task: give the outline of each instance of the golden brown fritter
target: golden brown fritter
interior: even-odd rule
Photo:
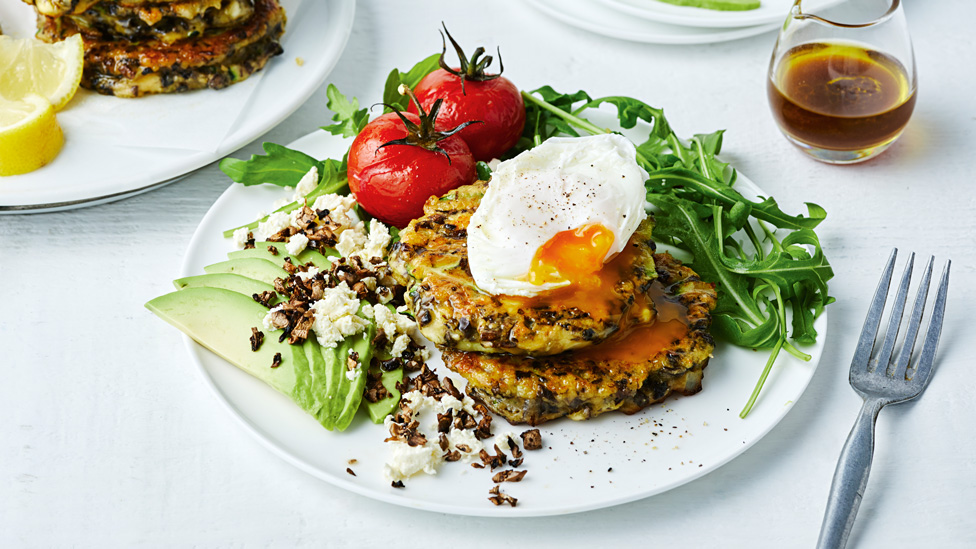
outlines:
[[[256,0],[254,14],[246,23],[231,28],[212,31],[199,38],[182,40],[169,44],[156,40],[137,42],[93,40],[83,36],[86,52],[82,85],[100,93],[125,97],[138,97],[147,94],[177,92],[208,87],[218,89],[243,80],[264,66],[270,58],[281,53],[279,38],[284,33],[285,13],[276,0]],[[65,31],[64,26],[57,28],[40,27],[38,36],[49,41],[56,41]]]
[[[422,333],[433,342],[460,350],[545,356],[593,345],[632,325],[653,322],[654,304],[644,296],[656,276],[653,262],[654,244],[650,239],[653,222],[649,219],[642,223],[623,252],[606,265],[600,275],[605,278],[604,289],[597,297],[591,292],[571,288],[558,290],[540,299],[486,294],[476,286],[467,263],[466,230],[470,219],[488,186],[484,181],[457,189],[440,198],[433,197],[425,204],[423,216],[413,221],[400,234],[400,240],[391,254],[390,265],[400,282],[407,287],[406,302],[414,314]]]
[[[167,4],[185,14],[206,9],[215,2],[219,4],[219,0],[179,0],[175,1],[157,0],[22,0],[28,4],[34,6],[38,13],[46,16],[55,17],[72,14],[80,14],[101,4],[114,4],[121,7],[132,8],[136,7],[150,9],[155,5]],[[195,15],[184,15],[183,18],[191,18]]]
[[[163,3],[132,6],[110,1],[102,1],[79,13],[54,17],[38,14],[38,27],[46,41],[60,40],[78,32],[91,41],[126,40],[130,41],[157,40],[165,44],[170,44],[179,40],[203,36],[207,31],[231,27],[246,22],[254,13],[254,0],[196,0],[192,2],[176,3]]]
[[[695,273],[667,254],[655,254],[658,279],[652,290],[659,305],[659,317],[654,325],[636,327],[632,332],[580,351],[539,358],[510,355],[475,353],[442,347],[445,364],[466,379],[468,394],[511,422],[535,425],[563,416],[576,420],[583,420],[612,410],[634,413],[675,393],[689,395],[701,390],[702,376],[715,344],[709,333],[710,313],[716,302],[715,286],[701,281]]]

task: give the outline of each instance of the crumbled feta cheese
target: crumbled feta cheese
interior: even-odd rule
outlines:
[[[367,236],[361,222],[354,227],[340,233],[335,249],[344,257],[351,257],[353,253],[359,251],[364,247],[367,241]]]
[[[255,237],[261,241],[266,241],[270,237],[278,233],[290,225],[290,221],[289,214],[284,212],[274,212],[268,216],[267,220],[260,223],[254,233]]]
[[[409,391],[401,396],[405,405],[412,409],[413,417],[419,422],[418,432],[423,433],[427,441],[424,445],[412,447],[403,441],[389,440],[390,452],[384,467],[384,475],[391,481],[403,480],[421,472],[434,475],[443,461],[444,451],[440,449],[436,415],[445,413],[449,409],[456,411],[464,409],[474,416],[473,400],[465,395],[462,401],[448,395],[442,395],[440,400],[426,396],[418,391]],[[485,446],[476,437],[471,429],[457,429],[452,425],[446,434],[448,442],[448,452],[458,450],[464,462],[474,461]],[[388,416],[384,423],[388,430],[393,422],[392,416]],[[469,452],[456,447],[460,445],[468,448]]]
[[[251,231],[246,227],[242,227],[234,231],[233,236],[234,246],[239,249],[243,249],[248,239],[248,235]]]
[[[391,353],[393,357],[399,357],[406,351],[411,340],[410,336],[404,334],[400,334],[395,340],[392,348]]]
[[[287,197],[283,197],[276,200],[272,203],[272,208],[276,210],[281,208],[286,205],[287,205],[291,202]]]
[[[304,281],[306,281],[313,278],[319,274],[319,270],[314,266],[309,266],[306,271],[298,272],[295,273],[296,276]]]
[[[335,194],[328,194],[317,197],[311,208],[316,211],[324,210],[328,210],[330,216],[334,222],[342,226],[352,226],[358,221],[358,217],[353,210],[356,204],[354,196],[343,196]]]
[[[395,339],[396,333],[396,325],[394,317],[395,313],[391,311],[389,307],[377,304],[372,307],[373,311],[373,316],[376,321],[376,325],[378,330],[383,332],[388,340],[392,340]]]
[[[269,331],[273,331],[277,329],[271,324],[271,320],[272,314],[283,309],[283,305],[278,305],[267,312],[262,322],[265,329]]]
[[[465,461],[472,461],[480,452],[484,447],[483,442],[477,439],[473,431],[466,429],[451,429],[447,435],[449,446],[460,451]],[[467,448],[471,452],[465,452],[463,448]]]
[[[287,252],[294,256],[302,252],[306,247],[309,241],[308,237],[302,233],[296,233],[290,237],[285,246]]]
[[[516,433],[509,431],[496,435],[492,444],[496,445],[505,452],[509,453],[510,450],[508,441],[509,437],[517,446],[521,439]]]
[[[337,344],[349,336],[362,332],[367,325],[367,320],[357,315],[360,303],[358,298],[344,281],[335,287],[325,289],[322,298],[311,305],[314,317],[313,324],[313,330],[320,345],[327,348],[335,348]]]
[[[367,289],[371,291],[375,291],[377,287],[377,281],[375,277],[365,277],[359,280],[365,285]]]
[[[403,480],[421,472],[433,475],[437,473],[437,469],[443,460],[442,452],[438,446],[430,443],[413,447],[404,442],[392,442],[391,451],[388,459],[384,465],[384,476],[391,481]]]
[[[411,317],[400,313],[407,310],[406,306],[401,306],[395,313],[387,306],[383,304],[377,304],[372,307],[378,330],[382,331],[388,340],[394,342],[393,356],[399,356],[407,346],[410,340],[405,340],[398,336],[406,335],[418,345],[423,347],[424,341],[417,324]]]
[[[354,251],[352,255],[357,255],[368,261],[374,257],[382,259],[386,257],[386,250],[389,245],[392,238],[389,229],[381,222],[375,219],[370,222],[369,234],[361,250]]]
[[[494,158],[490,160],[487,163],[489,167],[492,171],[495,171],[501,163],[502,162],[499,158]]]
[[[295,187],[295,191],[292,201],[299,201],[310,193],[318,185],[319,179],[319,173],[317,167],[313,166],[301,179]]]
[[[347,369],[345,373],[347,380],[351,381],[355,381],[355,380],[360,374],[361,370],[357,365],[357,368],[351,370]]]

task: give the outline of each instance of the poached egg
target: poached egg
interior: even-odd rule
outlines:
[[[575,138],[551,138],[538,146],[499,164],[493,172],[490,184],[468,227],[467,244],[469,266],[475,282],[482,290],[492,294],[531,297],[572,285],[598,284],[596,275],[607,261],[623,250],[631,236],[647,215],[644,209],[646,172],[637,164],[635,147],[629,140],[615,133]]]

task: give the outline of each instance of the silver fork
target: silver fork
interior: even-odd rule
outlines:
[[[951,261],[946,261],[928,328],[914,365],[910,364],[926,301],[935,257],[929,260],[923,279],[919,286],[902,348],[896,357],[892,357],[907,299],[914,261],[914,252],[910,257],[898,289],[885,336],[878,352],[872,356],[895,264],[898,249],[893,249],[870,306],[855,352],[850,371],[850,385],[864,400],[858,417],[841,452],[833,479],[817,549],[843,549],[846,545],[868,480],[874,449],[875,421],[883,406],[914,400],[922,393],[930,377],[942,327]]]

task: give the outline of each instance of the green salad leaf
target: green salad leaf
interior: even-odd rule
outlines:
[[[523,94],[527,113],[525,130],[512,156],[554,137],[632,131],[642,122],[650,127],[645,138],[635,143],[637,161],[648,173],[646,200],[655,208],[654,238],[691,254],[689,265],[704,279],[716,284],[718,299],[712,322],[717,334],[734,344],[749,348],[770,350],[770,356],[740,416],[747,417],[781,349],[805,361],[811,358],[794,345],[812,345],[818,336],[813,323],[833,299],[828,294],[827,281],[834,275],[814,230],[826,217],[825,209],[808,202],[806,215],[791,215],[783,212],[771,196],[750,201],[734,188],[737,173],[718,158],[723,143],[724,131],[695,135],[689,140],[678,138],[661,110],[634,98],[615,96],[593,99],[585,91],[563,94],[548,86]],[[601,127],[587,118],[587,113],[606,104],[615,107],[617,122],[615,127]]]
[[[383,102],[387,106],[383,112],[393,112],[388,106],[395,106],[402,111],[407,111],[409,99],[398,91],[400,85],[402,84],[412,89],[426,76],[439,68],[438,60],[441,54],[436,53],[419,62],[406,72],[402,72],[394,68],[389,74],[384,87]]]
[[[335,85],[329,84],[326,91],[328,100],[327,107],[335,113],[331,119],[337,123],[320,128],[334,135],[340,135],[344,137],[354,137],[359,134],[369,121],[368,110],[364,108],[360,109],[358,100],[354,97],[351,102],[341,93]]]
[[[319,196],[333,193],[344,194],[348,192],[348,183],[345,162],[332,159],[327,159],[321,162],[320,177],[318,185],[304,198],[310,205]],[[262,222],[267,221],[268,215],[244,225],[226,230],[222,233],[225,238],[231,237],[236,230],[245,227],[249,229],[254,229]],[[299,202],[291,202],[275,210],[275,212],[291,212],[299,207]],[[297,178],[289,186],[294,186],[298,182]]]
[[[319,173],[323,174],[325,169],[323,163],[310,156],[298,151],[274,143],[266,142],[261,145],[267,155],[252,155],[248,161],[228,157],[221,160],[219,164],[220,169],[235,182],[248,186],[266,183],[281,186],[295,186],[312,167],[318,168]]]

